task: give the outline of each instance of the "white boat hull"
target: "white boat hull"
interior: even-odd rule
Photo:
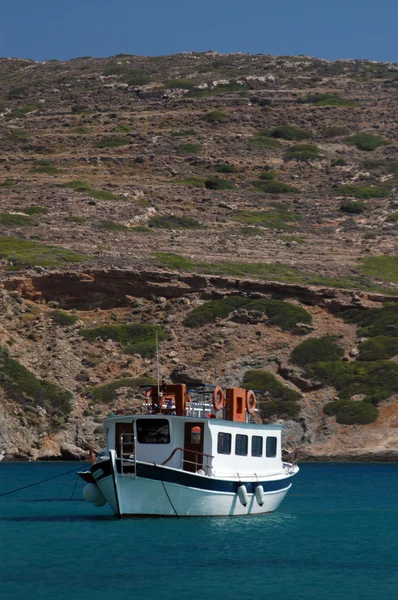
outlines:
[[[284,477],[267,482],[269,487],[278,487],[279,489],[265,491],[261,498],[262,504],[258,502],[252,483],[247,482],[247,490],[251,489],[253,493],[247,493],[247,504],[243,505],[237,492],[201,489],[200,485],[219,484],[224,486],[229,484],[236,489],[239,482],[226,482],[206,477],[197,476],[192,474],[186,474],[187,478],[196,483],[194,487],[160,479],[162,473],[157,472],[158,479],[154,479],[131,475],[121,474],[114,470],[111,474],[97,479],[97,484],[115,515],[122,517],[145,516],[186,517],[255,515],[273,512],[280,504],[291,486],[290,477]],[[170,476],[171,469],[164,469],[165,479]],[[241,481],[240,485],[245,485],[245,481]],[[176,473],[184,477],[184,473]],[[93,468],[94,477],[96,472]]]

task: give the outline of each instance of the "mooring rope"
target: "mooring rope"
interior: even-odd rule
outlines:
[[[28,488],[33,487],[42,483],[47,482],[60,477],[67,475],[71,473],[77,473],[77,469],[74,469],[63,473],[31,484],[5,492],[0,494],[0,497],[6,496]]]

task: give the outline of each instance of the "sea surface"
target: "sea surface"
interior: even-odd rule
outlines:
[[[288,495],[276,513],[255,517],[219,518],[143,519],[117,520],[107,507],[97,508],[80,499],[83,485],[73,473],[0,498],[0,600],[126,600],[138,598],[148,600],[226,600],[230,598],[276,600],[398,600],[398,464],[303,464]],[[0,493],[80,468],[78,463],[0,463]]]

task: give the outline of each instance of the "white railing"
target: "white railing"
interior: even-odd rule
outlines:
[[[189,449],[185,449],[181,447],[176,447],[167,459],[160,464],[165,467],[179,451],[179,464],[176,468],[183,470],[187,472],[192,472],[200,474],[204,474],[208,476],[212,476],[212,461],[215,456],[208,454]],[[194,465],[194,470],[184,469],[185,464]],[[194,455],[194,460],[187,460],[185,453],[189,453],[191,456]],[[201,470],[204,473],[200,473]]]

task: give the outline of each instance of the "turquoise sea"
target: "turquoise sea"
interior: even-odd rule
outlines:
[[[75,491],[76,476],[71,474],[0,499],[0,600],[126,600],[138,598],[148,600],[225,600],[231,598],[275,600],[398,600],[398,464],[303,464],[288,495],[277,512],[270,515],[237,518],[151,519],[116,520],[106,507],[97,509],[80,499],[83,482],[78,482]],[[0,493],[80,467],[77,463],[0,463]]]

